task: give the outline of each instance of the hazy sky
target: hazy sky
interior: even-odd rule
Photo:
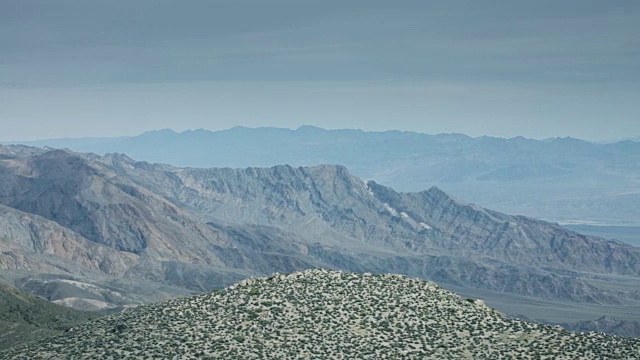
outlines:
[[[55,137],[134,135],[150,129],[223,129],[237,125],[291,127],[310,124],[326,128],[397,129],[431,133],[458,132],[474,135],[545,137],[570,136],[597,140],[640,136],[640,0],[481,0],[406,1],[348,0],[234,1],[94,0],[0,0],[0,140],[24,140]]]

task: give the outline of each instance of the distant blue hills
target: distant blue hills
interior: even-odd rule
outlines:
[[[435,185],[466,200],[504,212],[520,214],[561,222],[640,226],[640,142],[628,140],[612,143],[595,143],[573,138],[557,138],[538,140],[523,138],[472,137],[458,133],[433,135],[404,131],[373,132],[349,129],[329,130],[307,125],[294,130],[269,127],[254,128],[238,127],[220,131],[196,130],[177,132],[168,129],[152,131],[131,137],[56,139],[26,142],[21,144],[41,147],[66,148],[79,152],[108,153],[123,153],[139,161],[164,163],[184,167],[262,167],[284,164],[295,166],[311,166],[321,164],[342,164],[356,175],[405,191],[420,191]]]

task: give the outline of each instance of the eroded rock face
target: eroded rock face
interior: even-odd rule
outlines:
[[[138,256],[95,243],[53,221],[4,206],[0,206],[0,250],[0,268],[7,269],[17,269],[47,271],[54,271],[60,266],[53,260],[58,259],[90,269],[98,270],[110,275],[121,275],[131,266],[137,262]],[[47,260],[47,255],[54,258]]]
[[[137,184],[127,177],[118,174],[108,164],[96,161],[94,156],[82,156],[57,150],[48,152],[16,156],[0,161],[0,203],[0,233],[1,243],[0,266],[9,270],[27,270],[37,272],[94,276],[81,269],[95,270],[106,275],[168,284],[197,291],[202,291],[223,286],[254,273],[272,270],[268,259],[273,258],[277,268],[283,271],[318,266],[292,252],[262,256],[267,260],[251,259],[259,252],[239,249],[232,243],[233,239],[218,228],[199,221],[167,199]],[[229,233],[235,232],[227,226],[222,228]],[[138,291],[147,293],[146,285]],[[294,242],[289,236],[285,242]]]
[[[435,187],[419,193],[400,193],[371,181],[366,183],[350,174],[344,167],[328,165],[308,168],[294,168],[289,166],[255,169],[205,169],[141,168],[119,164],[120,168],[139,183],[148,183],[155,190],[205,219],[242,224],[249,223],[276,227],[293,233],[312,242],[330,243],[332,238],[349,239],[341,242],[343,246],[380,247],[404,254],[442,254],[469,258],[486,257],[496,260],[514,262],[524,266],[547,267],[576,271],[591,271],[640,275],[640,252],[635,248],[611,241],[581,235],[550,223],[520,216],[511,216],[468,204],[454,198]]]

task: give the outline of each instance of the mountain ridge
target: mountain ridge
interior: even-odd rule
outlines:
[[[0,263],[7,267],[6,280],[56,302],[77,303],[84,295],[87,304],[102,302],[105,307],[121,307],[224,287],[247,277],[314,268],[383,273],[392,272],[438,281],[445,286],[457,286],[471,296],[488,291],[507,299],[511,296],[527,296],[537,301],[590,306],[588,313],[581,309],[575,316],[580,320],[588,320],[593,310],[609,316],[618,315],[603,304],[640,305],[633,281],[638,275],[640,249],[603,239],[582,236],[551,223],[502,214],[453,198],[437,187],[417,193],[403,193],[353,175],[344,166],[322,165],[311,167],[276,166],[271,168],[221,169],[182,168],[136,161],[122,154],[94,155],[18,147],[14,150],[0,147],[0,152],[15,154],[0,160],[0,202],[8,210],[0,218],[10,225],[1,244],[10,244],[11,249],[0,253]],[[46,248],[37,244],[45,227],[74,241],[78,250],[59,258],[62,243]],[[35,231],[27,223],[19,222],[22,215],[36,218]],[[533,318],[545,318],[537,314],[524,313]]]
[[[633,194],[638,192],[637,178],[640,174],[640,143],[630,141],[607,144],[594,143],[572,138],[558,138],[539,140],[522,138],[471,137],[460,134],[445,134],[433,135],[402,131],[371,132],[345,129],[326,130],[314,127],[301,127],[297,129],[238,127],[219,131],[198,130],[179,132],[155,131],[136,136],[111,140],[45,141],[30,144],[69,148],[75,151],[104,154],[113,152],[124,153],[139,160],[191,167],[268,167],[284,163],[294,166],[311,166],[327,163],[346,165],[355,175],[404,191],[415,192],[436,185],[467,200],[502,212],[525,215],[557,222],[579,219],[613,225],[639,225],[640,209]]]

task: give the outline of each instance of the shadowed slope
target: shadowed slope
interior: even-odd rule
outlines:
[[[18,345],[22,343],[57,335],[74,326],[88,321],[97,317],[97,314],[75,310],[45,301],[11,287],[0,284],[0,349]]]

